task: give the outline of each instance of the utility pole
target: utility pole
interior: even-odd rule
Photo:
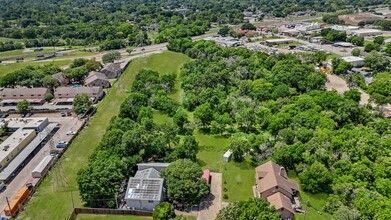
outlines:
[[[6,199],[8,206],[11,216],[12,217],[13,216],[12,209],[11,209],[8,197],[6,197]]]

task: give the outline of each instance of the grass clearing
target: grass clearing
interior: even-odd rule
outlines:
[[[328,195],[328,194],[324,193],[320,193],[314,194],[307,192],[303,191],[299,183],[301,183],[300,182],[297,175],[294,171],[289,171],[288,175],[290,179],[291,179],[297,182],[300,188],[300,200],[302,204],[302,209],[308,211],[306,215],[297,213],[295,215],[295,219],[300,220],[310,219],[323,220],[327,220],[331,219],[331,216],[327,213],[323,211],[323,207],[327,199]],[[307,200],[309,202],[309,206],[307,209],[307,204],[306,206]]]
[[[43,48],[43,50],[39,51],[34,51],[34,48],[29,48],[29,51],[25,51],[25,49],[21,49],[8,51],[0,52],[0,58],[10,57],[17,56],[25,55],[36,54],[40,54],[49,52],[53,52],[56,50],[52,47],[46,47],[48,48]]]
[[[39,66],[41,65],[53,63],[59,66],[67,65],[71,63],[73,61],[71,60],[58,60],[56,61],[48,61],[30,62],[22,62],[16,63],[0,64],[0,76],[3,76],[11,72],[22,69],[28,66]]]
[[[137,216],[129,215],[103,215],[85,214],[78,214],[76,218],[76,220],[101,220],[99,219],[106,220],[108,219],[113,220],[152,220],[152,217]]]
[[[78,214],[76,220],[109,220],[107,219],[112,220],[152,220],[152,217],[139,216],[129,215],[103,215],[85,214]],[[196,217],[190,216],[185,216],[186,220],[196,220]]]
[[[54,169],[43,181],[39,187],[25,210],[20,214],[19,218],[27,220],[40,219],[67,219],[73,209],[72,202],[73,195],[75,208],[83,205],[79,194],[76,179],[78,170],[87,164],[88,158],[93,152],[100,141],[110,120],[113,116],[118,115],[120,105],[128,95],[128,90],[136,75],[141,69],[146,68],[154,69],[159,71],[162,65],[158,58],[170,57],[171,62],[165,64],[164,71],[176,71],[179,67],[179,62],[173,62],[173,60],[184,60],[185,55],[169,52],[153,55],[149,57],[139,58],[132,61],[119,80],[115,83],[106,96],[98,106],[97,111],[86,128],[82,130],[59,161],[61,165],[62,169]]]

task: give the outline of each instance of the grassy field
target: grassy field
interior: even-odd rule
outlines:
[[[97,215],[83,214],[79,214],[76,219],[77,220],[152,220],[152,217],[135,216],[129,215]],[[187,216],[186,219],[189,220],[196,220],[196,218],[191,216]]]
[[[295,219],[298,220],[312,219],[321,220],[327,220],[331,219],[331,216],[327,213],[323,212],[323,207],[325,203],[328,196],[326,193],[320,193],[314,194],[307,192],[303,191],[301,187],[300,188],[300,200],[302,204],[302,208],[303,210],[307,210],[307,212],[306,217],[304,214],[300,214],[296,213],[295,215]],[[295,172],[289,172],[288,174],[289,178],[297,182],[300,186],[298,177],[297,176]],[[309,203],[309,207],[308,208],[306,204],[307,202]]]
[[[187,60],[186,56],[170,52],[154,55],[148,57],[136,59],[131,62],[125,72],[117,83],[113,85],[108,94],[98,106],[97,112],[93,117],[87,127],[81,131],[59,162],[62,166],[62,169],[54,169],[43,181],[26,208],[21,214],[19,218],[28,220],[39,219],[66,219],[72,211],[72,195],[74,199],[74,206],[79,207],[83,205],[79,195],[76,179],[78,170],[86,164],[90,155],[91,155],[101,139],[110,120],[114,116],[118,114],[120,105],[127,96],[127,91],[136,75],[141,69],[146,68],[163,71],[177,71],[180,65]],[[166,57],[170,57],[170,62],[162,62]]]
[[[152,220],[152,217],[137,216],[125,215],[102,215],[84,214],[78,214],[76,220]]]
[[[16,63],[4,64],[0,64],[0,76],[2,76],[14,71],[19,70],[28,66],[37,66],[52,63],[52,62],[59,66],[71,64],[72,60],[59,60],[57,61],[51,61],[33,62],[24,62]]]
[[[24,55],[35,54],[40,54],[48,52],[53,52],[55,51],[53,47],[46,47],[41,51],[34,51],[33,52],[34,48],[29,48],[32,50],[26,51],[24,50],[26,49],[21,49],[8,51],[0,52],[0,58],[16,56]],[[58,50],[57,48],[56,51]]]

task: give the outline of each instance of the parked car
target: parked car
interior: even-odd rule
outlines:
[[[26,112],[25,117],[30,117],[34,114],[30,112],[28,113],[27,114]]]
[[[67,113],[67,116],[72,116],[72,114],[69,110]]]
[[[66,116],[66,113],[65,112],[61,112],[61,116],[64,117]]]
[[[65,148],[67,146],[68,142],[64,141],[61,141],[56,144],[56,148]]]
[[[71,130],[67,132],[66,131],[66,135],[75,135],[76,133],[77,132]]]

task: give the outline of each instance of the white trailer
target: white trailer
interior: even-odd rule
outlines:
[[[48,171],[52,164],[53,158],[51,155],[49,155],[45,157],[44,158],[37,166],[32,172],[32,177],[35,178],[42,178],[46,173]]]

